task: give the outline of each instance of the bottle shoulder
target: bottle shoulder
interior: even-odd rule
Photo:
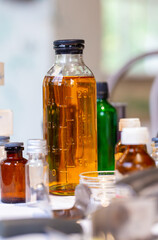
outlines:
[[[3,165],[18,164],[22,164],[20,163],[25,164],[29,161],[27,159],[23,158],[6,158],[0,161],[2,162],[0,164]]]
[[[103,99],[99,100],[101,99],[97,99],[97,109],[98,111],[102,111],[105,112],[103,111],[107,112],[105,111],[114,112],[112,113],[116,114],[116,109],[110,104],[111,103],[106,100]]]
[[[91,70],[84,64],[72,63],[63,64],[61,63],[62,64],[57,63],[59,64],[54,64],[47,73],[46,76],[51,76],[49,77],[54,76],[85,76],[94,77],[94,76]]]
[[[139,148],[140,147],[134,147],[126,146],[126,148],[123,154],[120,159],[116,162],[116,168],[120,173],[125,174],[139,170],[141,170],[145,169],[149,167],[156,167],[155,162],[145,150],[143,147]]]

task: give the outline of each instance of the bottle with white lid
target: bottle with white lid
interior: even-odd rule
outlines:
[[[48,194],[49,192],[49,166],[46,160],[47,150],[46,144],[46,140],[40,139],[30,139],[29,141],[28,139],[27,148],[28,162],[26,165],[26,200],[27,202],[31,201],[36,201],[36,190],[38,186],[38,184],[43,184],[45,187],[47,191]]]
[[[126,146],[124,153],[120,159],[116,162],[116,167],[117,177],[121,177],[122,175],[126,175],[132,173],[132,172],[142,170],[151,167],[156,167],[155,162],[150,156],[147,152],[145,147],[147,143],[149,140],[149,136],[148,129],[145,127],[137,127],[135,128],[123,128],[121,135],[121,143]]]
[[[138,118],[124,118],[120,119],[119,123],[119,127],[120,135],[121,133],[123,129],[124,128],[128,128],[139,127],[141,126],[140,119]],[[119,160],[125,150],[126,146],[121,143],[121,139],[117,144],[115,148],[115,168],[116,166],[116,161]]]

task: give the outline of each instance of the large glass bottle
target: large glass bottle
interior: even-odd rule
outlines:
[[[116,110],[107,100],[109,96],[108,91],[108,86],[106,82],[97,82],[97,126],[98,146],[98,170],[101,171],[114,170],[115,168],[115,163],[114,156],[115,146],[117,139],[117,115]]]
[[[50,193],[61,195],[70,195],[74,194],[75,185],[79,183],[79,175],[81,172],[97,170],[97,133],[96,100],[96,82],[93,74],[85,64],[84,64],[82,55],[84,46],[84,40],[58,40],[54,42],[55,56],[55,64],[48,72],[44,79],[43,86],[43,123],[44,137],[47,141],[48,149],[49,177],[50,185]]]
[[[1,201],[5,203],[22,203],[26,202],[26,198],[25,191],[26,191],[25,186],[25,166],[27,162],[27,161],[23,156],[22,152],[24,148],[23,147],[23,143],[16,142],[14,143],[9,143],[5,145],[5,149],[7,153],[7,158],[3,160],[0,162],[1,170]]]

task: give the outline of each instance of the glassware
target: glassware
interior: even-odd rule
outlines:
[[[136,127],[134,128],[123,128],[121,135],[121,143],[126,146],[125,152],[119,160],[117,160],[116,165],[116,173],[117,179],[119,179],[126,175],[136,171],[138,171],[151,167],[156,167],[155,162],[146,151],[145,148],[149,138],[148,131],[146,127]]]
[[[158,137],[154,138],[152,138],[152,152],[151,156],[155,161],[157,167],[158,165]]]
[[[121,118],[119,122],[119,129],[120,133],[122,132],[123,128],[127,128],[140,127],[140,119],[138,118]],[[121,141],[120,139],[116,145],[115,150],[115,167],[116,165],[117,160],[119,160],[123,154],[126,148],[126,146],[121,143]]]
[[[58,195],[73,195],[75,187],[79,181],[79,173],[86,171],[92,171],[97,170],[97,128],[96,105],[96,84],[93,73],[89,69],[84,63],[82,55],[84,46],[84,40],[80,40],[58,40],[54,42],[55,56],[55,64],[48,72],[43,81],[43,125],[44,137],[47,141],[48,151],[49,175],[50,188],[49,189],[50,193]]]
[[[3,160],[0,162],[1,170],[1,201],[5,203],[23,203],[26,201],[25,196],[25,165],[27,161],[23,156],[22,151],[24,150],[23,143],[15,142],[11,143],[9,143],[5,145],[5,149],[7,153],[7,158]]]
[[[108,84],[105,82],[97,82],[97,126],[98,146],[98,170],[101,171],[114,170],[115,168],[115,163],[114,156],[115,146],[117,139],[117,115],[116,110],[107,100],[109,96],[108,89]]]
[[[35,201],[36,199],[36,191],[39,184],[43,184],[46,189],[47,189],[47,193],[49,193],[49,167],[47,162],[46,161],[47,148],[46,145],[46,140],[40,139],[30,139],[29,141],[28,139],[27,147],[28,161],[26,165],[26,196],[27,202],[30,201]]]
[[[96,205],[108,206],[111,200],[116,197],[115,180],[115,171],[92,171],[90,172],[85,172],[80,174],[80,182],[81,184],[85,184],[91,189],[92,195],[92,199]]]

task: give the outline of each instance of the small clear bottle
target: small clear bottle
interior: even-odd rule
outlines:
[[[156,138],[152,138],[152,146],[151,144],[152,148],[152,152],[151,156],[155,161],[157,168],[158,166],[158,137],[154,137]]]
[[[122,118],[121,120],[120,118],[119,124],[119,128],[120,136],[123,129],[124,128],[128,128],[139,127],[141,126],[140,121],[140,119],[138,118]],[[123,154],[125,150],[126,146],[121,143],[121,141],[120,139],[116,145],[115,150],[115,167],[116,165],[117,160],[119,160]]]
[[[123,130],[121,134],[121,140],[122,144],[126,146],[125,150],[122,156],[116,163],[116,175],[117,179],[118,179],[133,172],[142,170],[151,167],[156,167],[155,162],[147,152],[145,149],[145,147],[148,141],[149,137],[148,131],[146,127],[139,127],[137,128],[123,128]]]
[[[1,201],[4,203],[22,203],[26,202],[26,197],[25,192],[26,194],[25,185],[25,166],[27,162],[27,161],[24,157],[23,159],[23,155],[22,151],[24,150],[23,143],[18,142],[14,142],[12,143],[8,143],[5,145],[5,149],[7,153],[7,155],[6,159],[2,160],[0,163],[1,169],[0,167],[1,173]]]
[[[45,187],[47,191],[48,194],[49,192],[49,166],[46,160],[47,150],[46,144],[46,140],[40,139],[30,139],[29,141],[28,139],[27,148],[28,162],[26,165],[26,200],[27,202],[31,202],[36,201],[36,191],[39,184],[43,184]]]

